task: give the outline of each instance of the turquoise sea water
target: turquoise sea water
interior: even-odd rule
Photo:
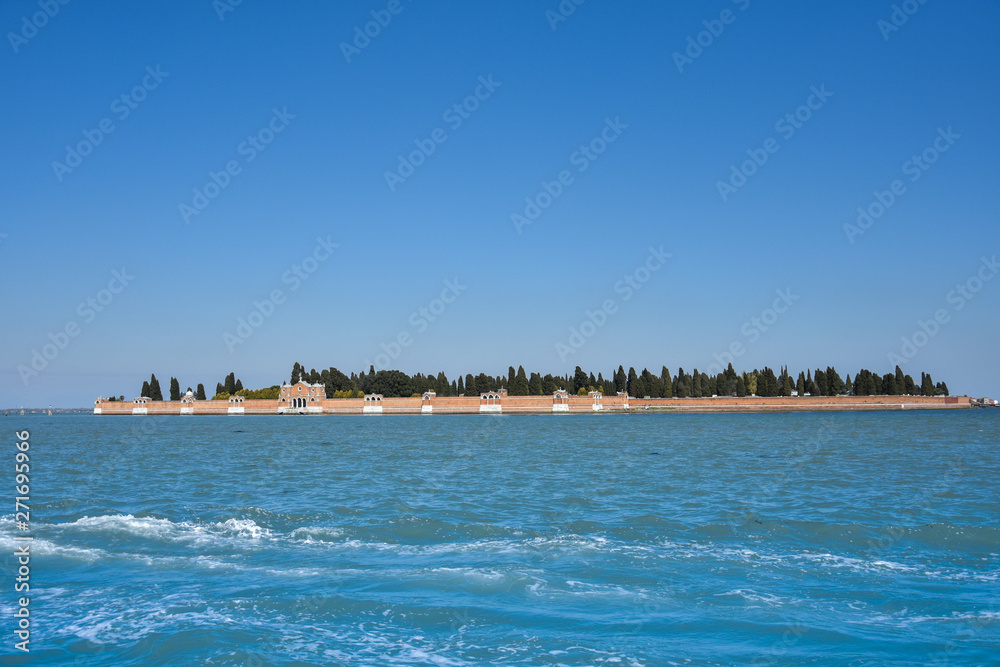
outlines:
[[[338,417],[9,417],[4,469],[13,471],[14,430],[29,429],[32,461],[32,648],[29,658],[14,650],[14,491],[0,522],[4,558],[0,657],[7,663],[94,665],[645,665],[815,664],[848,665],[1000,664],[1000,411],[737,415],[642,415]]]

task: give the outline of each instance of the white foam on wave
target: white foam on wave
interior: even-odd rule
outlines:
[[[75,531],[117,533],[123,533],[141,538],[180,542],[192,542],[199,545],[217,542],[222,538],[236,538],[255,541],[271,537],[271,531],[250,519],[229,518],[224,521],[199,524],[186,521],[176,522],[166,519],[151,517],[136,517],[130,514],[115,514],[90,517],[86,516],[70,523],[51,525],[52,528],[62,531]]]
[[[233,625],[238,622],[228,615],[210,607],[195,611],[171,612],[161,600],[136,604],[130,601],[127,607],[121,608],[116,604],[109,604],[89,610],[82,619],[77,615],[68,619],[63,631],[96,644],[118,644],[138,641],[147,634],[160,631],[174,632],[178,628],[203,627],[217,627],[221,625]],[[192,601],[193,606],[199,603]]]
[[[58,556],[70,559],[88,562],[95,562],[106,557],[108,552],[97,548],[83,548],[71,546],[63,546],[47,540],[36,537],[30,542],[31,554],[41,556]],[[15,540],[13,536],[0,533],[0,551],[5,553],[12,552],[16,547],[25,546],[25,542]]]
[[[787,599],[771,594],[758,592],[751,589],[735,589],[730,591],[715,594],[715,596],[720,597],[735,596],[751,602],[759,602],[774,606],[780,606],[784,604]]]
[[[319,543],[340,542],[344,534],[344,529],[336,527],[320,527],[306,526],[294,529],[289,535],[292,540],[300,541],[307,544]]]

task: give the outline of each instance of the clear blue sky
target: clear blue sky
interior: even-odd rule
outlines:
[[[509,365],[551,373],[648,366],[705,370],[735,342],[744,345],[735,368],[773,367],[893,370],[888,357],[941,309],[946,320],[903,367],[907,373],[930,372],[957,393],[999,394],[1000,279],[976,285],[983,258],[998,254],[1000,7],[995,1],[928,2],[889,33],[893,2],[798,3],[721,0],[681,4],[585,2],[553,29],[551,2],[399,2],[400,11],[348,60],[343,49],[389,2],[285,4],[246,0],[222,16],[210,0],[186,3],[70,2],[28,29],[39,3],[13,0],[0,8],[3,77],[0,248],[3,326],[0,405],[80,406],[112,393],[133,397],[150,373],[210,388],[232,370],[250,387],[268,386],[287,378],[292,364],[362,371],[401,332],[411,341],[388,366],[412,372],[505,373]],[[532,224],[517,229],[511,219],[565,170],[572,180]],[[232,161],[238,174],[188,223],[179,209]],[[845,229],[898,179],[902,194],[852,244]],[[284,300],[238,345],[223,337],[276,289]],[[401,182],[387,185],[386,172],[440,129],[434,152]],[[630,298],[621,280],[645,264],[651,246],[672,255]],[[718,187],[749,152],[768,160],[725,200]],[[54,165],[103,123],[114,127],[71,172]],[[297,287],[291,271],[317,248],[317,237],[340,245]],[[576,350],[570,332],[609,299],[615,310]],[[21,376],[52,338],[65,344],[37,375]],[[242,143],[271,124],[281,129],[260,152]],[[678,66],[675,55],[722,26],[696,56]],[[450,279],[465,288],[450,304],[434,303]],[[102,291],[122,268],[132,277],[118,294]],[[602,148],[602,133],[615,139],[593,160],[577,152],[583,144]],[[773,319],[777,289],[798,297]],[[923,170],[907,162],[927,148],[936,161]],[[792,131],[776,122],[797,110],[806,120]],[[972,300],[948,293],[971,278]],[[445,309],[424,328],[418,309]],[[751,321],[762,316],[774,323],[764,331]],[[87,298],[108,302],[91,313]]]

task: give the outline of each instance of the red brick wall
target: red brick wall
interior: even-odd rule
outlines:
[[[693,411],[844,410],[926,408],[970,408],[969,397],[930,397],[910,396],[888,397],[815,397],[731,398],[628,399],[631,411],[660,410]],[[230,406],[242,406],[247,414],[277,414],[278,408],[291,406],[276,400],[247,400],[240,404],[209,400],[184,403],[177,401],[148,402],[145,406],[149,415],[180,414],[181,407],[194,407],[194,414],[227,414]],[[479,413],[480,396],[461,397],[437,397],[426,403],[420,397],[398,398],[384,398],[381,402],[384,414],[420,414],[422,405],[430,403],[436,413]],[[553,396],[507,397],[501,402],[504,413],[552,413]],[[361,414],[366,403],[363,398],[349,399],[325,399],[308,405],[322,407],[325,414]],[[132,414],[132,408],[141,406],[128,402],[100,402],[102,414]],[[593,399],[589,396],[569,396],[570,412],[592,412]],[[605,412],[624,409],[625,397],[604,396],[601,402]]]

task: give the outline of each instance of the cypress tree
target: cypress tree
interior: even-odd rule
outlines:
[[[628,386],[627,381],[627,377],[622,365],[620,365],[615,375],[615,393],[626,392]]]
[[[518,396],[527,396],[529,392],[528,380],[523,367],[519,365],[517,372],[508,390],[511,395]]]
[[[904,393],[907,395],[917,395],[918,391],[915,384],[914,379],[908,374],[904,376]]]
[[[637,374],[633,366],[629,368],[627,379],[627,387],[626,391],[628,392],[629,396],[636,396],[635,392],[636,386],[636,382],[638,378]]]
[[[169,392],[171,401],[176,401],[180,400],[180,390],[179,383],[177,379],[171,376]]]
[[[235,394],[236,390],[236,384],[235,373],[231,373],[225,378],[224,391],[231,395]]]
[[[661,397],[667,398],[671,398],[673,394],[672,378],[669,369],[665,366],[663,366],[661,372]]]
[[[922,373],[921,390],[921,394],[925,396],[934,396],[936,392],[935,390],[935,386],[930,374]]]
[[[836,396],[844,393],[844,382],[837,371],[832,367],[827,367],[826,375],[828,388],[828,395],[832,396]]]
[[[150,397],[150,387],[148,381],[143,381],[142,387],[140,392],[140,396],[145,397]]]
[[[235,384],[235,388],[236,392],[242,391],[244,388],[242,384],[241,380],[237,379]],[[314,384],[318,384],[318,381],[317,383]],[[319,379],[318,377],[317,380]]]
[[[225,392],[225,388],[223,384],[221,383],[217,383],[216,391],[216,395],[221,394]]]
[[[827,377],[825,372],[817,368],[813,376],[814,383],[816,386],[816,394],[821,395],[829,395],[829,389]]]
[[[204,385],[201,383],[199,383],[196,390],[195,397],[196,400],[206,400],[206,395]]]
[[[868,376],[866,382],[868,393],[868,395],[876,395],[880,393],[880,382],[878,376],[868,370]]]
[[[152,374],[149,384],[150,398],[156,401],[162,401],[163,397],[159,382],[154,374]]]

